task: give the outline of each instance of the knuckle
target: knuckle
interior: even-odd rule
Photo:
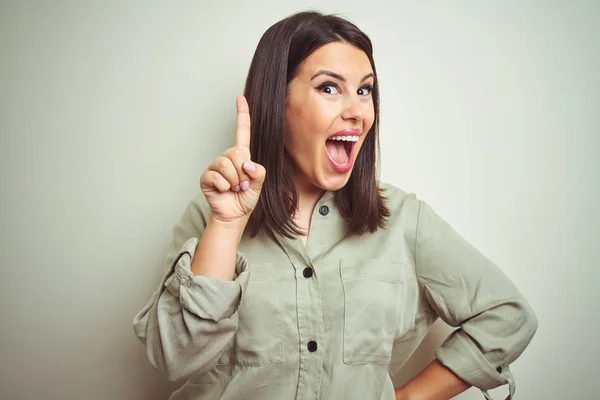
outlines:
[[[226,157],[222,156],[218,158],[217,159],[215,163],[218,168],[218,169],[223,170],[227,168],[230,163],[230,160]]]
[[[209,178],[210,180],[211,171],[207,170],[205,170],[201,176],[200,178],[200,182],[206,182]]]
[[[232,156],[236,161],[240,161],[244,159],[245,155],[245,151],[241,148],[237,147],[232,149]]]

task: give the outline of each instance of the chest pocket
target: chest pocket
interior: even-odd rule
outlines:
[[[363,261],[349,260],[342,260],[340,264],[340,272],[344,293],[344,313],[343,352],[345,364],[388,364],[391,358],[392,349],[400,310],[406,266],[405,264],[387,260],[372,259]]]
[[[226,347],[217,364],[222,365],[229,364],[247,366],[263,366],[283,361],[283,324],[281,303],[279,297],[278,282],[274,280],[269,280],[261,273],[254,279],[251,267],[250,278],[238,311],[238,330]]]

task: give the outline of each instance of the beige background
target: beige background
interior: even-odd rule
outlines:
[[[3,1],[0,6],[0,156],[1,170],[0,244],[1,286],[0,399],[162,399],[173,388],[151,369],[130,322],[157,286],[172,227],[198,188],[198,179],[209,162],[233,142],[235,95],[241,91],[251,56],[262,33],[273,23],[295,11],[310,8],[343,13],[367,32],[374,42],[382,95],[382,178],[424,198],[462,234],[502,267],[528,298],[538,314],[541,326],[531,346],[514,365],[519,399],[597,399],[599,274],[600,203],[600,53],[599,2],[569,1],[335,1],[323,2],[266,0],[261,2],[151,2]],[[405,372],[407,378],[425,364],[449,330],[438,324]],[[458,397],[463,400],[483,398],[473,389]],[[507,389],[493,391],[498,399]]]

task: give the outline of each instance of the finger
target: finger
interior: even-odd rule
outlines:
[[[250,128],[250,121],[249,107],[246,98],[242,95],[238,95],[236,101],[237,116],[236,123],[236,133],[235,146],[246,150],[248,154],[248,159],[250,156],[250,139],[251,135]]]
[[[240,188],[243,190],[247,190],[249,188],[251,179],[249,175],[244,171],[243,166],[244,162],[249,160],[246,151],[241,148],[237,147],[233,147],[223,154],[230,159],[236,169],[238,176],[240,184]]]
[[[232,190],[236,191],[240,191],[240,182],[237,171],[233,164],[231,159],[224,156],[219,156],[215,161],[208,169],[219,173],[228,181],[231,186]]]
[[[219,173],[215,171],[211,170],[207,170],[201,177],[201,187],[213,188],[221,192],[226,192],[230,190],[231,186],[229,182]]]
[[[246,172],[250,177],[250,188],[257,192],[260,192],[262,188],[266,175],[266,171],[264,167],[257,163],[251,161],[247,161],[243,163],[243,167]]]

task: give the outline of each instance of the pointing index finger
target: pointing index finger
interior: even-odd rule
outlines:
[[[243,148],[249,152],[250,144],[250,120],[249,107],[247,101],[243,95],[238,95],[236,101],[237,114],[236,125],[236,131],[235,146]]]

